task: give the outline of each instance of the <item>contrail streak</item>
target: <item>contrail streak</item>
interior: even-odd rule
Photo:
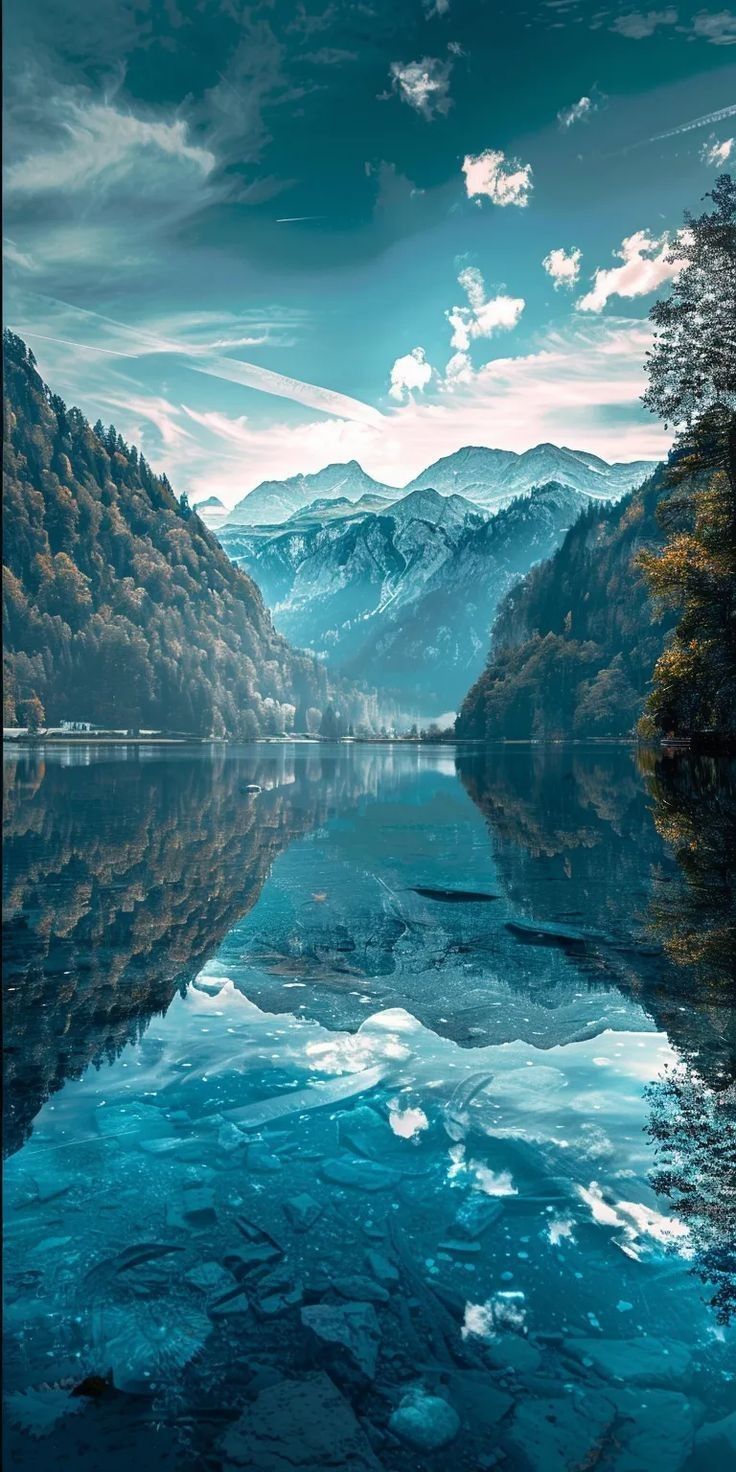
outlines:
[[[712,112],[654,136],[647,141],[652,142],[662,140],[692,131],[704,126],[714,125],[730,118],[736,116],[736,103]]]

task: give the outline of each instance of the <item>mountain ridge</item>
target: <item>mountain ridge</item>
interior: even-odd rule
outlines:
[[[481,446],[466,446],[432,463],[402,487],[394,487],[372,479],[356,460],[328,465],[318,472],[262,482],[233,506],[224,525],[279,525],[318,499],[357,502],[365,495],[385,497],[389,501],[399,500],[414,491],[431,489],[444,496],[458,494],[488,510],[498,509],[518,495],[556,479],[599,499],[616,499],[652,473],[654,461],[609,462],[589,452],[544,442],[520,452]]]

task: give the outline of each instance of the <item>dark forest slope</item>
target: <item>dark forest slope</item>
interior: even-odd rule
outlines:
[[[465,698],[456,727],[460,736],[487,740],[631,735],[643,706],[655,662],[674,623],[674,616],[656,611],[636,558],[643,549],[661,547],[663,538],[655,513],[664,491],[664,472],[661,467],[644,485],[613,506],[593,506],[584,511],[552,558],[536,567],[505,596],[494,627],[487,667]]]
[[[258,589],[247,575],[236,569],[198,517],[120,436],[98,423],[93,430],[78,409],[70,409],[42,383],[32,355],[18,337],[5,334],[4,593],[6,724],[78,719],[115,727],[167,728],[203,735],[213,731],[244,738],[285,728],[294,720],[303,728],[308,708],[322,709],[327,699],[327,676],[313,657],[296,652],[275,631]],[[353,702],[351,719],[362,715]]]

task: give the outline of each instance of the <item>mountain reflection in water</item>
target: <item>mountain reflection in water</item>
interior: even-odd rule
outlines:
[[[223,752],[14,751],[6,764],[6,1436],[14,1467],[91,1472],[136,1460],[139,1470],[248,1467],[427,1472],[447,1464],[537,1472],[596,1466],[602,1472],[719,1472],[732,1464],[736,1384],[733,1377],[734,1189],[733,772],[719,765],[644,759],[624,750],[508,750],[475,756],[446,749],[261,747]]]

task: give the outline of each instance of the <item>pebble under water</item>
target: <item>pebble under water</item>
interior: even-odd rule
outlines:
[[[7,1465],[30,1472],[212,1469],[487,1472],[726,1472],[736,1460],[736,1332],[733,1309],[736,1135],[732,903],[733,772],[718,765],[645,760],[626,750],[505,751],[474,758],[446,748],[259,746],[218,752],[69,748],[7,756],[5,894],[5,1432]],[[707,836],[697,849],[697,882],[676,855],[694,805]],[[689,1209],[667,1189],[663,1165],[688,1181]]]

